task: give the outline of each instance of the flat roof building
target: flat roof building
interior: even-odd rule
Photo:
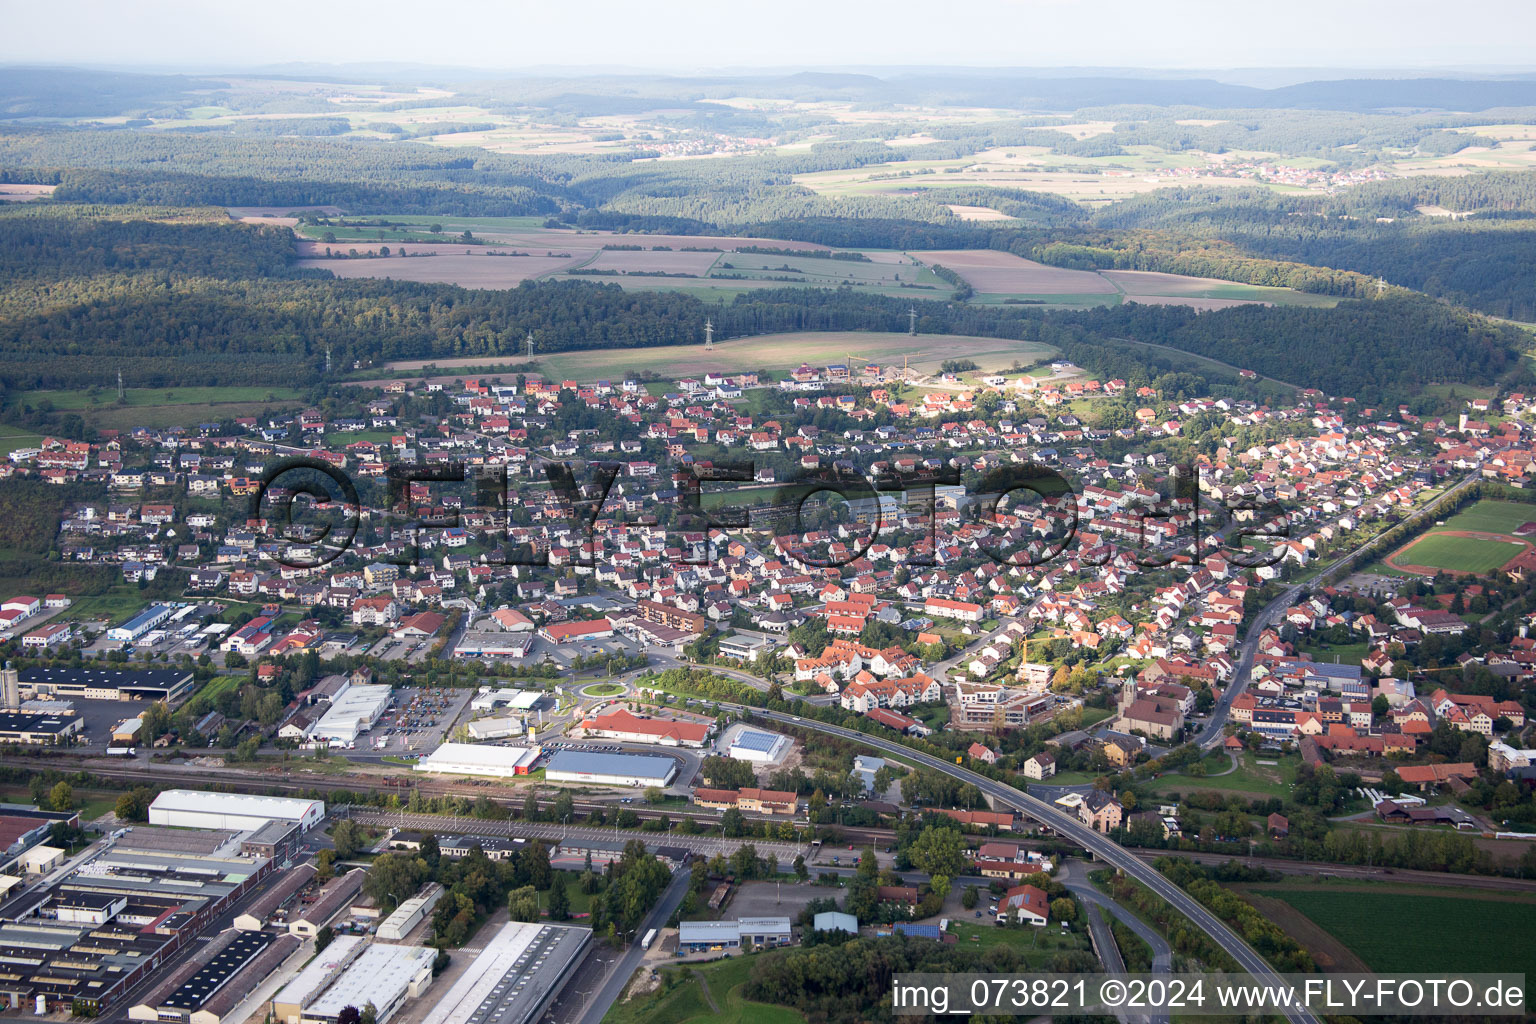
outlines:
[[[502,706],[509,706],[514,710],[531,710],[543,699],[550,695],[542,691],[511,688],[501,688],[495,689],[485,688],[471,699],[471,711],[490,711]]]
[[[453,650],[453,657],[463,659],[489,659],[506,658],[520,660],[526,657],[534,643],[534,634],[530,632],[521,633],[498,630],[467,630],[459,638]]]
[[[375,1007],[377,1024],[386,1024],[408,998],[418,997],[430,986],[436,950],[424,947],[387,944],[369,944],[325,989],[318,998],[304,1007],[300,1016],[301,1024],[333,1024],[346,1007],[361,1008],[371,1003]]]
[[[564,750],[556,753],[546,765],[546,780],[561,782],[580,782],[628,786],[665,786],[670,784],[679,769],[677,764],[672,758],[653,755],[621,754]]]
[[[539,1018],[561,991],[592,938],[590,929],[548,924],[509,923],[494,936],[425,1017],[434,1024],[527,1024]]]
[[[214,793],[195,790],[174,789],[161,792],[149,806],[150,823],[186,828],[229,829],[240,832],[257,830],[273,819],[297,822],[304,831],[314,827],[325,817],[325,803],[319,800],[229,793]]]
[[[733,738],[727,750],[728,756],[735,759],[757,762],[775,762],[782,756],[790,742],[787,737],[754,729],[742,728]]]
[[[172,669],[127,669],[67,668],[26,668],[18,671],[21,697],[32,699],[39,698],[117,700],[162,700],[172,704],[191,690],[195,678],[190,670]]]
[[[0,743],[46,746],[63,744],[69,737],[79,734],[84,728],[84,718],[73,711],[58,713],[17,710],[0,710]]]
[[[720,949],[734,949],[749,945],[758,949],[790,944],[793,940],[792,926],[789,917],[755,917],[736,920],[704,921],[683,921],[679,923],[678,948],[680,952],[696,952]]]
[[[429,883],[418,895],[399,904],[393,913],[380,924],[377,933],[380,940],[395,942],[402,941],[433,909],[442,896],[444,891],[438,883]]]
[[[465,726],[471,739],[478,741],[503,738],[520,735],[525,731],[523,718],[519,715],[504,715],[502,716],[488,716],[470,721]]]
[[[272,1011],[275,1019],[283,1024],[298,1024],[303,1008],[316,999],[364,949],[365,939],[359,936],[342,935],[335,938],[280,989],[272,998]]]
[[[496,746],[450,742],[441,744],[427,756],[413,765],[416,771],[440,774],[456,774],[498,777],[510,777],[528,774],[542,751],[537,747]]]
[[[329,708],[312,729],[310,735],[312,739],[329,741],[338,744],[353,744],[359,734],[369,731],[382,716],[392,700],[392,689],[387,685],[350,685],[333,698]]]

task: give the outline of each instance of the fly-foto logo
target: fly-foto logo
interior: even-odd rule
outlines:
[[[806,471],[775,485],[765,501],[756,487],[751,502],[730,503],[730,491],[757,480],[753,462],[679,463],[639,524],[664,527],[674,563],[699,566],[711,558],[710,534],[762,530],[776,536],[780,555],[807,569],[840,568],[867,556],[873,546],[895,537],[905,544],[905,566],[937,565],[940,548],[961,547],[961,555],[1015,567],[1037,567],[1071,558],[1080,567],[1103,566],[1118,550],[1130,550],[1138,567],[1200,566],[1213,555],[1241,568],[1273,567],[1284,554],[1278,545],[1289,537],[1290,514],[1278,502],[1214,502],[1201,493],[1199,465],[1174,466],[1167,494],[1107,491],[1086,520],[1081,490],[1055,468],[1036,463],[1001,467],[962,487],[958,470],[863,473],[846,464]],[[356,547],[364,519],[391,536],[376,560],[405,567],[419,564],[422,531],[448,531],[465,538],[471,512],[485,564],[550,567],[552,537],[562,537],[562,565],[594,566],[601,560],[598,522],[615,514],[615,485],[625,468],[621,462],[545,462],[537,485],[511,483],[505,466],[471,466],[456,462],[388,466],[378,509],[367,507],[356,484],[343,470],[321,459],[292,456],[269,465],[250,501],[248,519],[266,532],[258,548],[278,564],[297,569],[321,569]],[[424,513],[436,488],[472,486],[473,503]],[[513,530],[513,509],[527,506],[537,493],[545,519],[540,528]]]

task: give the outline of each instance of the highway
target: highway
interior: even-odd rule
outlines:
[[[1271,984],[1278,984],[1278,975],[1247,943],[1208,909],[1137,856],[1060,809],[1005,784],[901,744],[821,722],[745,706],[721,704],[728,707],[781,723],[837,736],[907,759],[974,785],[1000,805],[1016,809],[1090,851],[1096,859],[1119,870],[1151,889],[1192,921],[1238,964],[1239,968]],[[1287,1011],[1286,1018],[1298,1024],[1319,1024],[1317,1016],[1303,1010]]]

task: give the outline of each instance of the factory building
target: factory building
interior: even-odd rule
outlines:
[[[407,999],[418,997],[430,987],[436,950],[430,948],[379,943],[367,945],[314,1000],[304,1006],[299,1017],[300,1024],[334,1024],[347,1007],[361,1008],[371,1003],[375,1007],[377,1024],[387,1024]]]
[[[390,916],[380,924],[377,933],[380,940],[399,943],[430,914],[442,896],[444,890],[436,883],[429,883],[418,895],[401,903]]]
[[[256,900],[241,914],[235,917],[233,923],[236,930],[259,931],[287,903],[315,878],[318,872],[314,865],[305,863],[285,872],[283,876],[271,889]]]
[[[150,823],[184,828],[227,829],[239,832],[256,831],[272,820],[295,821],[305,832],[325,818],[325,803],[319,800],[175,789],[161,792],[149,806]]]
[[[717,950],[730,950],[750,946],[756,948],[768,948],[793,943],[791,920],[785,916],[712,921],[683,921],[679,923],[678,948],[681,953]]]
[[[117,701],[138,700],[175,702],[191,691],[195,677],[190,670],[174,669],[155,669],[47,668],[23,668],[18,671],[20,699],[76,699]]]
[[[858,920],[854,915],[835,911],[816,913],[813,918],[813,931],[843,931],[856,936],[859,932]]]
[[[234,1014],[257,987],[279,969],[300,948],[301,942],[292,936],[274,936],[265,933],[229,932],[218,937],[153,990],[144,1001],[130,1008],[129,1016],[131,1020],[212,1024],[238,1024],[244,1014]]]
[[[172,607],[161,604],[153,604],[123,624],[107,630],[106,636],[109,641],[125,643],[135,641],[170,618],[174,611]]]
[[[84,718],[74,711],[54,712],[41,712],[17,710],[0,710],[0,744],[14,744],[40,746],[55,746],[67,742],[69,738],[83,732]]]
[[[290,917],[288,924],[288,933],[303,938],[314,938],[321,928],[328,924],[348,907],[361,889],[367,872],[361,868],[357,868],[340,877],[333,879],[313,902]]]
[[[273,996],[271,1009],[274,1019],[280,1024],[298,1024],[304,1007],[315,1000],[352,962],[365,948],[365,938],[358,936],[342,935],[336,937],[294,976]]]
[[[10,966],[0,978],[0,1004],[34,1006],[40,996],[48,1008],[69,1008],[78,1001],[89,1015],[115,1009],[123,995],[163,972],[163,965],[189,948],[231,908],[271,875],[273,863],[262,858],[162,856],[112,847],[100,855],[88,866],[49,886],[11,899],[0,927],[0,956]],[[224,984],[206,990],[210,1005],[173,1007],[178,1016],[152,1018],[188,1022],[227,995]],[[206,1016],[195,1018],[195,1024],[220,1024]],[[161,1000],[174,994],[168,989],[150,994]],[[175,981],[177,989],[193,976],[190,971]],[[209,959],[209,950],[199,950],[199,962]]]
[[[528,1024],[539,1019],[563,988],[592,938],[590,929],[548,924],[509,923],[495,935],[424,1018],[434,1024]]]

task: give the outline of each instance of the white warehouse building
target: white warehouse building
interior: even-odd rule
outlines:
[[[499,777],[510,777],[528,774],[541,753],[539,746],[524,747],[445,742],[415,764],[414,769],[421,772]]]
[[[353,744],[359,734],[369,731],[389,707],[392,699],[392,688],[387,685],[349,685],[333,698],[329,709],[316,724],[310,734],[311,740],[329,740],[332,744],[345,745]]]
[[[427,990],[433,980],[432,965],[437,953],[435,949],[416,946],[381,944],[369,944],[317,998],[305,1005],[300,1016],[301,1024],[334,1024],[348,1007],[374,1005],[377,1024],[387,1024],[407,999],[418,997]]]
[[[733,759],[761,763],[772,763],[780,759],[787,750],[790,740],[784,736],[753,729],[742,728],[730,742],[726,755]]]
[[[151,824],[177,827],[252,831],[273,820],[297,822],[305,831],[319,824],[325,817],[325,803],[320,800],[177,789],[162,791],[149,806],[149,820]]]

